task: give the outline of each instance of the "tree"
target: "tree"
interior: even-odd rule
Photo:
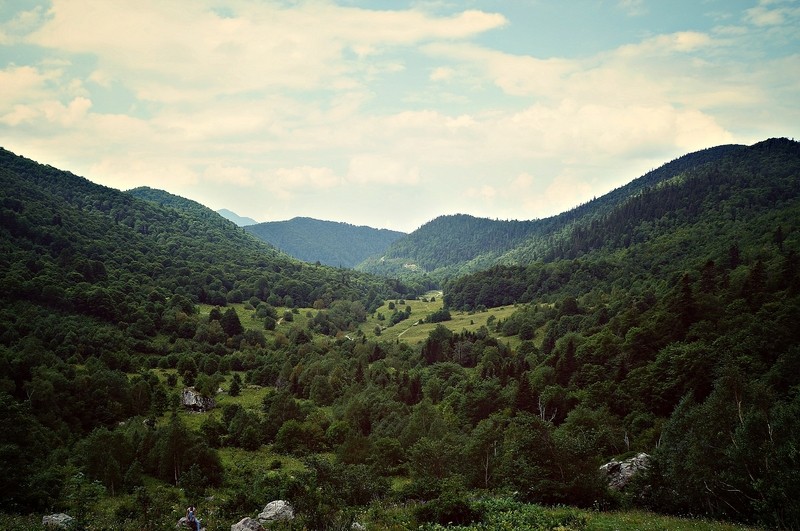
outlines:
[[[239,396],[241,392],[241,378],[238,373],[234,373],[228,392],[229,396],[234,397]]]
[[[50,502],[46,499],[54,494],[45,492],[44,500],[37,500],[36,494],[28,485],[31,478],[35,477],[45,470],[47,465],[44,459],[49,451],[48,442],[50,438],[47,431],[32,414],[28,404],[20,404],[4,392],[0,392],[0,432],[2,439],[0,446],[0,509],[10,512],[36,508],[40,501],[46,504]]]
[[[451,474],[458,461],[458,449],[449,438],[436,438],[422,437],[408,449],[408,460],[409,470],[413,480],[442,480]]]
[[[196,463],[191,465],[187,471],[180,477],[179,485],[184,491],[186,497],[192,505],[193,501],[201,498],[205,492],[207,481],[199,466]]]
[[[505,484],[518,490],[523,498],[530,501],[549,503],[570,502],[564,496],[563,486],[568,480],[565,467],[566,463],[558,448],[552,435],[552,425],[535,416],[522,413],[513,418],[503,433],[502,454],[499,474]]]
[[[242,334],[244,330],[237,313],[233,307],[227,309],[220,319],[220,323],[225,334],[229,337],[231,337]]]
[[[87,475],[91,478],[100,481],[109,491],[113,497],[121,491],[124,473],[128,470],[134,460],[134,452],[125,436],[118,432],[112,432],[104,428],[97,428],[83,442],[82,454],[85,460],[85,467]]]
[[[274,446],[276,451],[296,455],[305,455],[319,451],[321,449],[324,439],[324,433],[318,424],[310,422],[301,422],[291,419],[283,423],[276,436]]]
[[[314,377],[311,384],[309,396],[314,403],[324,406],[330,405],[335,398],[334,390],[333,390],[327,377],[319,374]]]
[[[200,374],[196,379],[194,383],[195,389],[203,396],[208,398],[215,396],[220,384],[224,379],[222,375],[217,373],[211,377],[206,374]]]
[[[520,340],[525,341],[529,341],[533,339],[535,335],[535,329],[531,322],[525,321],[520,327],[519,332],[519,336]]]
[[[502,453],[503,430],[506,425],[505,419],[497,414],[489,418],[481,420],[471,433],[465,448],[465,462],[469,475],[471,484],[478,487],[487,489],[497,485],[497,470],[499,466]]]

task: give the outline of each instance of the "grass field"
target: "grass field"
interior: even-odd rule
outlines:
[[[359,329],[367,339],[392,342],[402,341],[414,346],[423,343],[437,324],[419,323],[429,315],[443,307],[442,291],[433,291],[418,299],[399,299],[386,301],[374,314],[368,315],[366,321],[360,325]],[[267,340],[274,339],[277,334],[288,335],[293,326],[305,328],[311,316],[315,315],[318,310],[307,308],[293,310],[281,307],[276,308],[279,320],[275,330],[264,330],[263,320],[255,317],[255,309],[247,303],[228,304],[224,310],[231,307],[236,311],[245,330],[257,330],[263,332]],[[486,324],[492,316],[498,321],[506,319],[518,308],[510,305],[476,313],[460,312],[451,312],[452,320],[439,323],[455,333],[466,331],[476,331]],[[401,311],[407,307],[411,309],[410,317],[394,325],[389,320],[393,312],[389,304],[393,304]],[[209,305],[198,305],[201,319],[207,319],[213,307]],[[499,338],[504,342],[515,348],[519,342],[517,336]],[[292,313],[292,322],[282,319],[287,311]],[[385,316],[384,320],[377,319],[379,314]],[[376,327],[381,329],[380,334],[376,334]],[[354,333],[347,333],[348,336],[352,337]]]
[[[456,312],[451,312],[452,320],[433,324],[421,323],[427,316],[443,307],[442,291],[433,291],[426,294],[423,298],[414,300],[398,300],[388,301],[382,306],[359,327],[367,338],[392,342],[400,340],[412,345],[422,344],[439,323],[457,334],[463,331],[476,331],[486,325],[491,316],[498,320],[507,319],[516,309],[512,306],[501,307],[478,313]],[[411,314],[409,318],[392,326],[387,326],[388,318],[394,312],[389,307],[389,303],[394,303],[398,309],[404,310],[407,306],[411,308]],[[516,338],[502,338],[513,346]],[[387,319],[382,321],[377,319],[377,314],[383,314]],[[375,333],[376,326],[381,328],[380,336]]]

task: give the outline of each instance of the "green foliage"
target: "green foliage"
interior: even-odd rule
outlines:
[[[483,517],[483,513],[466,499],[464,492],[452,491],[448,490],[438,497],[417,507],[414,514],[418,522],[423,523],[432,523],[447,526],[456,526],[465,525],[481,521]]]
[[[426,317],[425,321],[429,323],[437,323],[451,320],[452,317],[449,310],[444,308],[430,314]]]
[[[456,520],[465,528],[601,528],[607,515],[526,505],[523,501],[603,507],[618,503],[669,512],[729,518],[769,527],[798,528],[800,519],[791,494],[800,490],[796,449],[800,440],[800,348],[795,322],[800,310],[800,218],[797,144],[774,140],[750,148],[728,147],[680,159],[607,197],[536,225],[547,238],[528,235],[503,256],[503,264],[469,276],[452,275],[438,303],[410,298],[430,277],[409,285],[344,270],[300,264],[264,246],[196,204],[155,190],[121,194],[2,152],[0,181],[19,195],[0,194],[0,269],[2,281],[0,316],[0,512],[9,513],[77,507],[86,526],[153,529],[171,519],[183,496],[214,498],[220,528],[258,510],[266,500],[284,498],[296,503],[299,527],[349,526],[359,512],[412,526],[411,512],[431,530]],[[597,470],[604,461],[642,451],[654,454],[650,472],[636,480],[642,488],[610,497]],[[217,411],[190,414],[178,408],[178,377],[218,400]],[[462,252],[475,258],[463,270],[494,262],[470,239]],[[452,319],[433,324],[417,322],[446,309]],[[458,257],[458,238],[436,237],[452,248],[444,251]],[[509,229],[487,226],[476,239]],[[491,496],[514,491],[518,500]],[[380,325],[380,339],[368,334]]]
[[[297,217],[287,221],[267,222],[247,226],[244,230],[264,241],[305,262],[316,262],[340,268],[352,268],[370,256],[382,253],[389,245],[405,234],[394,231],[300,217]]]

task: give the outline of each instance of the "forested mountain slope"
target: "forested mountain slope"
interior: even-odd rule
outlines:
[[[800,332],[796,322],[800,311],[800,143],[783,139],[774,139],[731,151],[719,159],[683,169],[671,179],[655,182],[603,214],[583,221],[541,247],[523,247],[515,251],[522,265],[499,266],[454,280],[445,287],[445,301],[451,308],[482,312],[492,306],[515,304],[518,310],[506,320],[491,325],[497,332],[523,340],[517,353],[525,352],[526,368],[505,366],[513,357],[474,359],[483,375],[516,371],[514,404],[545,421],[552,435],[528,449],[545,446],[578,459],[600,460],[605,445],[607,451],[645,451],[653,454],[653,464],[642,479],[638,503],[659,510],[683,514],[705,514],[760,522],[771,527],[796,528],[800,523],[800,505],[788,494],[800,488]],[[422,353],[431,362],[463,361],[465,336],[438,335],[427,340]],[[539,481],[539,497],[567,488],[575,498],[585,484],[559,481],[564,470],[543,460],[529,482]],[[501,426],[519,426],[514,419]]]
[[[294,257],[307,262],[319,262],[330,266],[352,268],[370,256],[381,253],[393,242],[405,234],[387,229],[379,229],[363,226],[355,226],[350,224],[326,221],[303,217],[297,217],[287,221],[265,222],[245,227],[247,232],[272,245]]]
[[[0,167],[2,182],[2,215],[3,277],[7,285],[5,297],[26,296],[57,307],[87,290],[97,297],[114,301],[112,313],[125,311],[125,301],[131,297],[143,297],[152,289],[184,295],[195,301],[223,304],[229,299],[238,300],[252,296],[290,298],[298,305],[310,305],[324,293],[330,291],[335,299],[359,300],[371,289],[393,293],[379,280],[365,276],[351,275],[354,280],[350,285],[340,282],[341,273],[327,268],[314,268],[296,261],[254,238],[203,205],[160,191],[145,189],[124,193],[97,185],[75,175],[33,162],[3,150],[0,154]],[[103,313],[102,305],[92,312]]]
[[[407,277],[429,272],[438,281],[489,268],[496,264],[523,263],[531,260],[552,258],[563,252],[564,240],[569,239],[575,230],[586,230],[592,220],[608,216],[627,200],[684,172],[721,159],[746,149],[744,146],[726,145],[703,150],[680,157],[609,193],[561,214],[549,218],[526,221],[511,221],[493,220],[465,215],[442,216],[426,224],[407,236],[397,240],[382,255],[370,257],[357,267],[362,270]]]
[[[800,153],[796,142],[771,140],[746,148],[724,148],[722,156],[660,176],[598,209],[584,206],[561,216],[562,229],[543,248],[516,247],[524,264],[501,265],[453,280],[444,287],[449,309],[425,317],[436,325],[421,343],[380,339],[388,326],[416,326],[394,316],[404,311],[403,286],[346,270],[312,266],[292,260],[195,203],[153,190],[147,202],[1,151],[0,244],[0,513],[49,511],[74,511],[84,528],[151,529],[173,527],[181,508],[200,500],[211,528],[227,528],[274,499],[291,499],[301,528],[351,527],[355,514],[370,528],[416,528],[429,522],[486,525],[497,515],[514,528],[540,524],[518,505],[527,502],[613,508],[632,506],[685,515],[722,517],[774,528],[800,528],[800,454],[800,263]],[[623,492],[610,492],[598,471],[602,462],[642,452],[651,454],[651,466]],[[205,413],[184,413],[177,404],[185,385],[219,399],[219,409]],[[367,325],[363,315],[385,293],[395,293],[385,306],[395,312]],[[592,522],[571,519],[541,526],[592,529]],[[447,329],[448,315],[460,312],[470,329]],[[197,300],[226,302],[241,297],[247,304],[197,308]],[[438,298],[414,301],[415,307],[440,309]],[[361,326],[375,330],[368,340]]]
[[[0,150],[0,420],[3,454],[0,476],[0,495],[3,511],[51,505],[69,479],[67,455],[53,452],[70,447],[94,430],[104,430],[133,415],[162,414],[168,405],[166,388],[148,370],[156,367],[179,368],[185,382],[214,391],[221,377],[218,369],[228,372],[240,348],[262,348],[266,343],[262,332],[243,329],[233,309],[210,319],[200,319],[195,306],[198,302],[219,306],[246,301],[267,329],[275,326],[275,307],[315,307],[328,328],[352,326],[370,308],[407,293],[402,285],[365,274],[305,264],[279,252],[198,203],[156,190],[140,189],[129,194],[94,184],[83,178]],[[197,439],[187,434],[185,466],[199,465],[210,483],[219,482],[221,470],[214,453]],[[169,478],[173,473],[159,469],[152,446],[136,463],[145,465],[145,473]],[[325,320],[330,305],[337,306],[336,319]],[[116,444],[98,438],[98,449]],[[116,471],[110,477],[111,492],[118,483]],[[38,481],[47,485],[44,490],[31,483]],[[130,379],[125,373],[138,373],[142,376]],[[310,336],[297,332],[302,342]],[[150,435],[169,437],[166,431]]]
[[[709,259],[736,265],[743,255],[755,256],[773,240],[784,240],[799,226],[800,208],[800,143],[774,138],[746,148],[732,150],[720,159],[684,169],[669,179],[661,179],[618,202],[613,208],[583,216],[562,231],[547,237],[534,237],[497,260],[502,265],[454,280],[447,288],[446,301],[455,308],[498,305],[510,302],[527,302],[553,293],[557,289],[572,296],[613,285],[628,286],[635,278],[648,277],[664,282],[675,282],[675,276],[699,267]]]
[[[485,265],[491,265],[491,261],[504,252],[517,246],[540,227],[535,221],[505,221],[484,219],[462,214],[437,217],[410,234],[397,240],[381,254],[370,257],[359,265],[357,269],[388,275],[412,272],[429,272],[456,267],[473,261],[472,270]]]

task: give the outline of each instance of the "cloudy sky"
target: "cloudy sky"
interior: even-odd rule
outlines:
[[[723,143],[750,143],[777,136],[800,138],[800,0],[469,0],[465,1],[255,0],[0,0],[0,147],[119,189],[148,185],[262,221],[304,216],[410,232],[440,214],[464,213],[498,219],[534,219],[556,214],[605,193],[682,154]]]

